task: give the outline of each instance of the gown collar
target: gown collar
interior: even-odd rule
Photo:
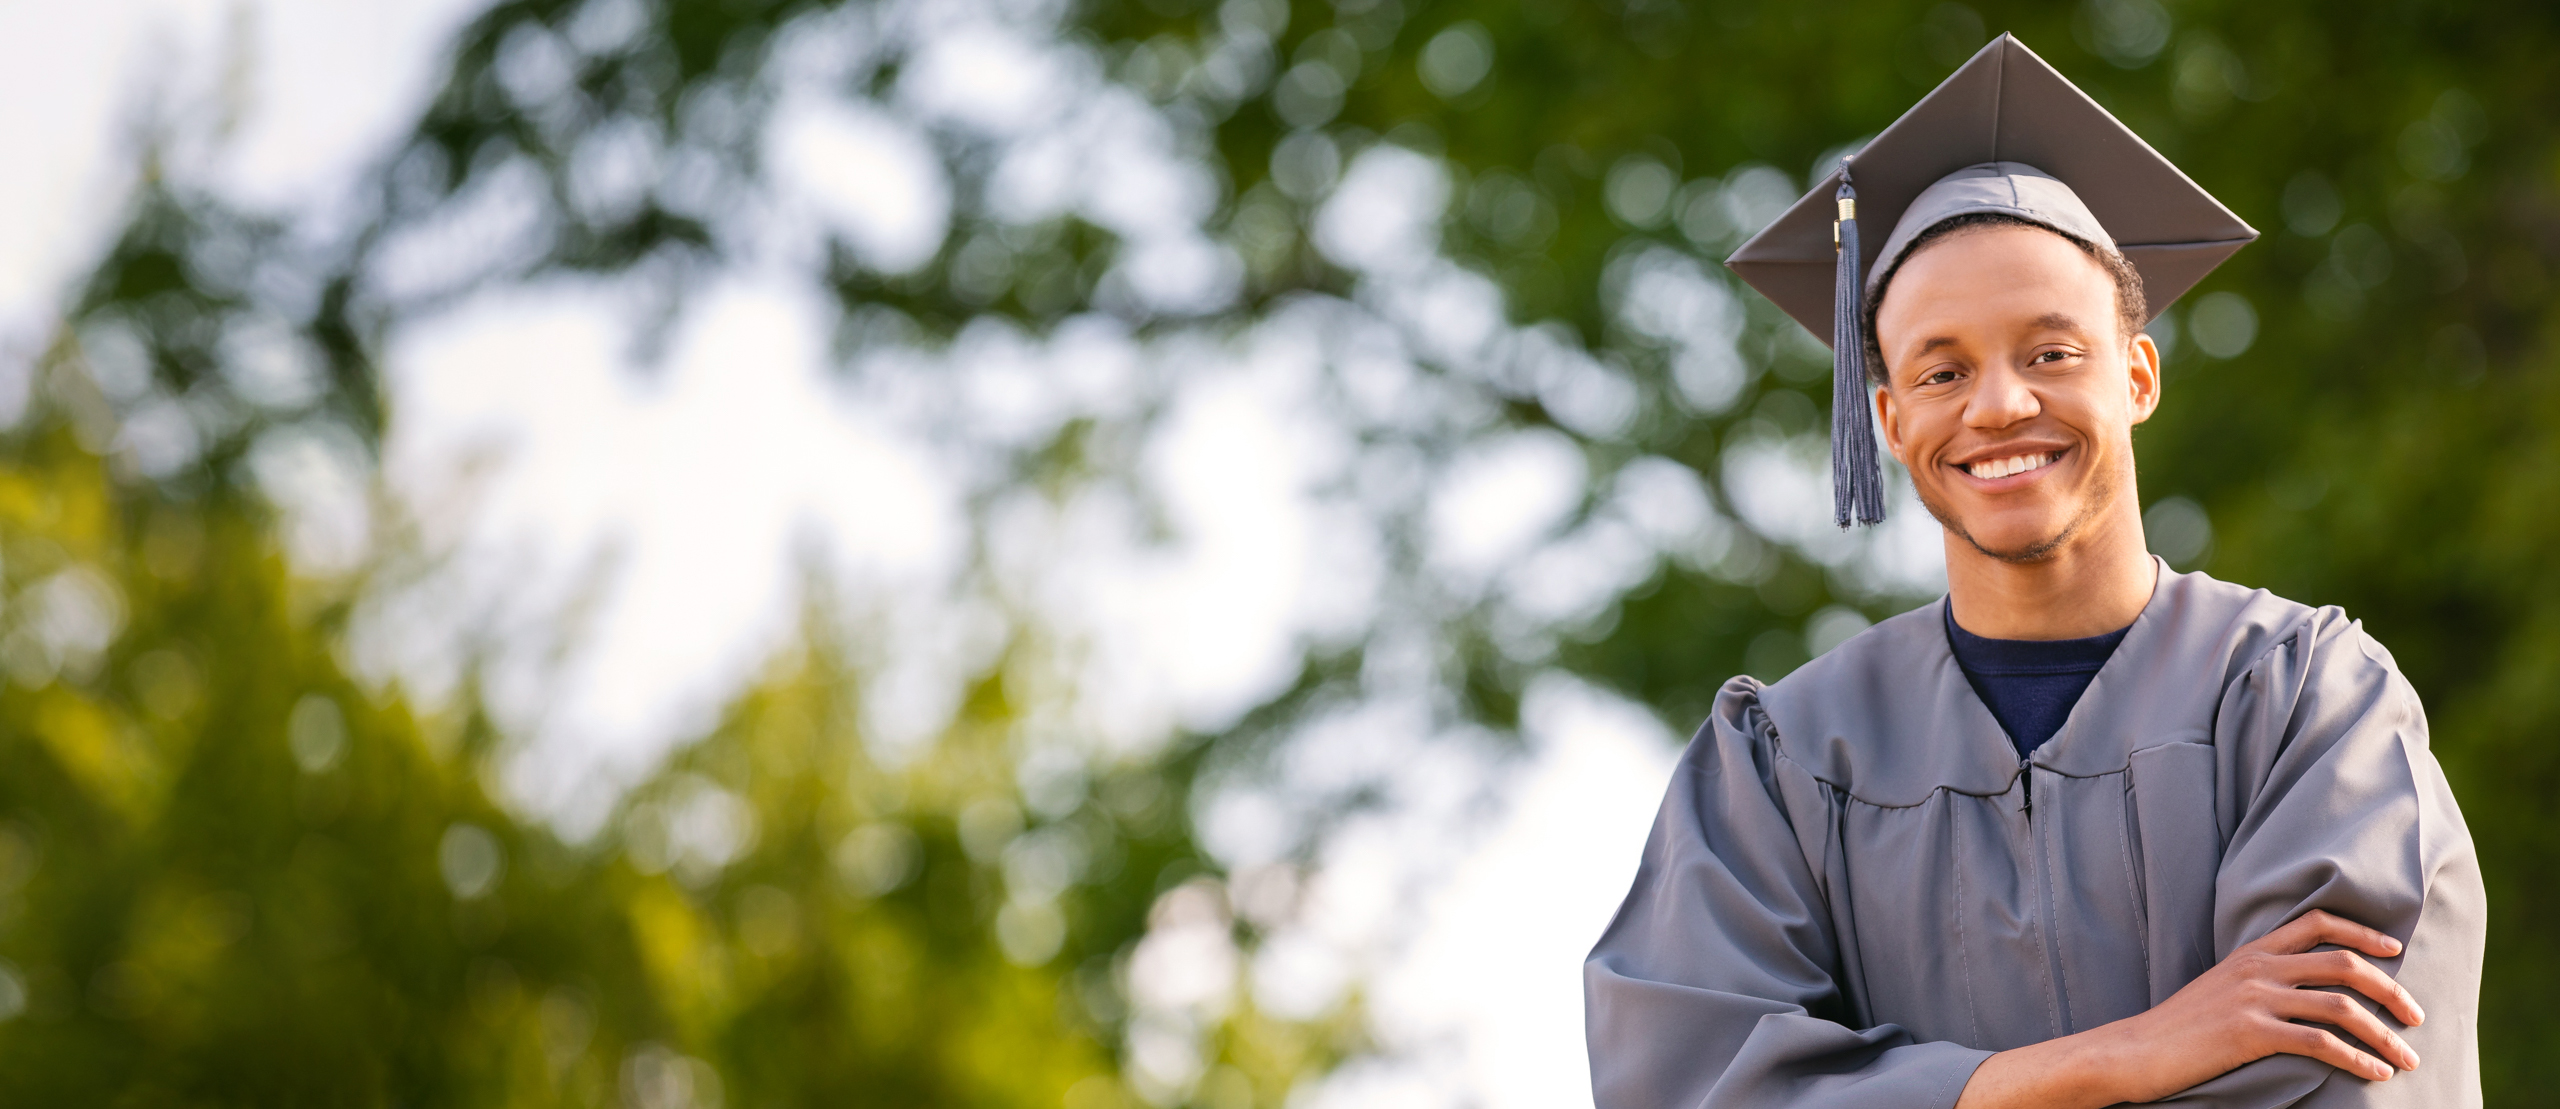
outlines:
[[[1780,753],[1828,783],[1874,805],[1918,805],[1939,788],[1987,796],[2005,793],[2026,764],[2072,776],[2096,776],[2123,770],[2135,750],[2176,742],[2210,742],[2209,724],[2223,688],[2273,636],[2311,615],[2306,607],[2194,573],[2179,574],[2156,559],[2153,595],[2055,735],[2022,763],[2004,730],[1970,686],[1946,641],[1946,598],[1888,619],[1758,692]]]

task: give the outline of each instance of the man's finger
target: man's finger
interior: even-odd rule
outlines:
[[[2317,990],[2298,990],[2272,1009],[2279,1015],[2296,1020],[2319,1022],[2345,1031],[2372,1048],[2372,1053],[2403,1069],[2415,1069],[2419,1064],[2419,1056],[2409,1045],[2368,1010],[2347,995]]]
[[[2373,1081],[2385,1081],[2396,1072],[2389,1064],[2349,1045],[2335,1035],[2324,1030],[2302,1025],[2292,1025],[2278,1037],[2279,1050],[2320,1060],[2356,1076]]]
[[[2332,950],[2286,957],[2281,960],[2287,981],[2296,986],[2343,986],[2351,988],[2382,1005],[2404,1024],[2413,1026],[2423,1023],[2424,1012],[2404,987],[2352,951]]]
[[[2272,930],[2258,941],[2246,946],[2274,954],[2293,954],[2303,952],[2321,943],[2324,926],[2340,919],[2324,911],[2315,909],[2301,915]]]
[[[2318,914],[2317,932],[2320,941],[2354,949],[2375,957],[2389,957],[2398,955],[2402,948],[2400,941],[2382,932],[2347,919],[2323,912]]]
[[[2401,950],[2400,942],[2387,934],[2321,910],[2313,910],[2272,931],[2261,941],[2247,946],[2273,954],[2291,954],[2303,952],[2324,943],[2350,947],[2376,957],[2397,956]]]
[[[2239,946],[2234,953],[2249,951],[2271,954],[2291,954],[2300,952],[2317,943],[2315,938],[2317,923],[2313,918],[2320,914],[2316,910],[2285,923],[2254,940]]]

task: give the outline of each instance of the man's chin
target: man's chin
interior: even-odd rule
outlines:
[[[1923,504],[1946,530],[1989,558],[2011,564],[2033,564],[2052,559],[2077,530],[2074,519],[2021,520],[2017,519],[1971,520],[1948,510],[1933,497],[1922,496]]]
[[[2053,558],[2069,538],[2071,529],[2059,528],[2043,534],[2029,533],[2023,536],[2016,534],[2019,529],[2002,529],[2001,533],[1987,538],[1961,529],[1953,529],[1957,535],[1979,552],[1998,561],[2014,564],[2036,564]]]

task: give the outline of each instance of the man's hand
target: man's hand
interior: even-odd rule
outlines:
[[[2422,1023],[2424,1014],[2406,991],[2356,952],[2383,958],[2399,954],[2401,944],[2387,935],[2316,909],[2241,948],[2159,1005],[2142,1014],[2075,1035],[1996,1054],[1975,1071],[1957,1109],[2003,1109],[2034,1106],[2066,1109],[2158,1100],[2265,1056],[2288,1053],[2319,1059],[2358,1077],[2378,1081],[2419,1065],[2417,1054],[2378,1018],[2345,994],[2305,987],[2344,986],[2376,1001],[2407,1026]],[[2330,1031],[2299,1020],[2343,1028],[2382,1057]],[[2311,951],[2324,943],[2354,950]]]
[[[2132,1101],[2156,1100],[2270,1054],[2287,1053],[2313,1057],[2362,1078],[2379,1081],[2420,1064],[2417,1054],[2376,1016],[2346,994],[2302,987],[2346,986],[2380,1004],[2407,1026],[2422,1023],[2424,1014],[2407,992],[2356,952],[2384,958],[2399,953],[2401,945],[2391,937],[2316,909],[2245,946],[2150,1011],[2122,1022],[2126,1035],[2145,1046],[2147,1080],[2136,1082]],[[2380,1059],[2326,1029],[2296,1021],[2316,1022],[2342,1029],[2381,1053]],[[2324,943],[2354,950],[2311,951]]]

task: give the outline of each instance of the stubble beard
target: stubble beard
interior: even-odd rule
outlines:
[[[2098,473],[2078,512],[2053,534],[2009,550],[1997,550],[1983,544],[1961,522],[1957,516],[1914,482],[1914,489],[1925,508],[1948,532],[1960,538],[1980,553],[1997,561],[2015,565],[2029,565],[2049,561],[2093,520],[2097,519],[2115,499],[2118,476],[2110,468]]]

